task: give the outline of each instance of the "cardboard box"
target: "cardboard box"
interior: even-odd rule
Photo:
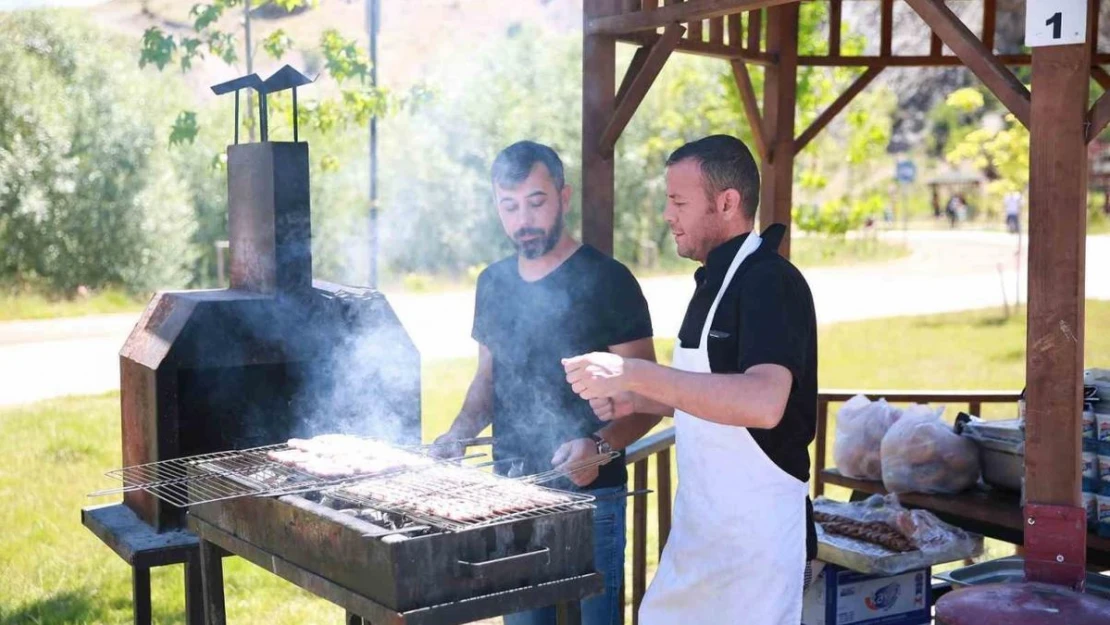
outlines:
[[[928,625],[931,621],[932,596],[931,587],[931,569],[927,568],[892,576],[866,575],[828,563],[804,596],[802,625]]]

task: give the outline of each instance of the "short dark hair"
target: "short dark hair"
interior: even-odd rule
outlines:
[[[555,151],[548,146],[531,141],[525,140],[512,144],[501,151],[494,160],[491,170],[491,179],[494,184],[505,187],[514,186],[526,179],[537,163],[543,164],[553,179],[556,189],[561,191],[565,183],[563,163]]]
[[[740,193],[741,207],[749,218],[755,218],[759,201],[760,187],[760,174],[751,151],[740,139],[727,135],[712,135],[686,144],[674,151],[666,161],[667,168],[689,158],[698,161],[704,181],[706,193],[712,203],[718,194],[726,189],[735,189]]]

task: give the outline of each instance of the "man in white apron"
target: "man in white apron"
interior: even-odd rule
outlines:
[[[776,252],[785,228],[776,224],[759,236],[753,230],[759,195],[759,173],[751,153],[739,139],[718,135],[682,146],[667,161],[667,206],[664,215],[674,234],[679,254],[703,263],[695,275],[698,284],[676,343],[672,368],[607,353],[591,353],[564,361],[568,383],[605,420],[638,413],[674,415],[679,478],[672,529],[654,579],[640,609],[640,622],[646,625],[702,624],[799,625],[806,563],[815,556],[816,542],[806,484],[810,470],[807,448],[815,434],[817,391],[816,324],[811,292],[799,271]]]

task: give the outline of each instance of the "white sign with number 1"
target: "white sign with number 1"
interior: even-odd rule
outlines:
[[[1087,16],[1088,0],[1026,0],[1026,34],[1025,45],[1029,47],[1049,46],[1082,43],[1086,41]]]

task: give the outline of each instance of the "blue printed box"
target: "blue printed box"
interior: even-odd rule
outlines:
[[[931,569],[927,568],[892,576],[866,575],[828,563],[804,596],[802,625],[928,625],[931,621],[932,594],[931,587]]]

